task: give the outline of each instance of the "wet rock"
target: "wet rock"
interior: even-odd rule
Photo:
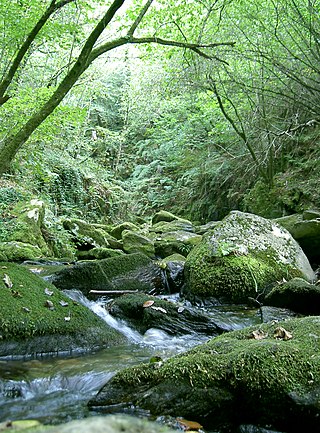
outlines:
[[[134,253],[105,259],[86,262],[79,262],[58,272],[51,277],[51,282],[61,289],[78,289],[86,296],[92,299],[91,290],[137,290],[148,293],[167,293],[167,287],[164,274],[161,268],[146,255],[139,253]]]
[[[65,354],[74,351],[87,351],[124,342],[125,338],[110,327],[90,310],[81,305],[72,302],[66,295],[46,281],[31,272],[23,266],[2,262],[0,266],[0,356],[33,356],[50,353]]]
[[[186,352],[158,363],[143,364],[120,371],[110,380],[88,404],[91,409],[104,411],[116,407],[128,408],[134,405],[136,409],[147,410],[154,416],[159,415],[181,416],[187,419],[195,419],[206,428],[218,429],[220,425],[229,422],[235,424],[272,425],[279,430],[290,431],[316,431],[320,428],[319,409],[320,375],[320,359],[318,355],[320,348],[320,317],[312,317],[291,319],[283,322],[262,324],[258,328],[253,326],[245,329],[224,334]],[[276,330],[282,327],[292,339],[279,338]],[[262,338],[254,338],[258,331]]]
[[[163,265],[166,275],[170,293],[178,293],[182,288],[184,284],[184,273],[185,257],[180,254],[173,254],[164,258],[161,262]]]
[[[202,241],[188,255],[185,266],[186,286],[184,293],[190,300],[211,298],[221,302],[247,303],[249,298],[255,298],[259,296],[261,301],[264,295],[268,293],[276,282],[286,278],[300,277],[312,282],[314,278],[314,273],[307,258],[298,244],[292,237],[289,232],[270,220],[251,214],[233,211],[211,230],[204,235]]]
[[[266,297],[264,303],[267,305],[278,307],[288,308],[296,312],[308,315],[309,314],[320,314],[320,286],[313,285],[300,278],[295,278],[287,282],[277,285],[276,285]]]
[[[194,309],[151,296],[140,294],[128,294],[115,299],[109,306],[109,311],[111,315],[118,318],[125,319],[141,333],[145,333],[148,329],[153,328],[161,329],[169,334],[178,335],[197,333],[208,335],[217,335],[225,331],[225,328],[216,324],[213,319],[205,314],[202,310]]]

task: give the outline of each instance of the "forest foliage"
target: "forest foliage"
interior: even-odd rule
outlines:
[[[300,211],[307,207],[320,207],[318,168],[319,164],[320,80],[320,6],[318,0],[179,0],[99,2],[77,0],[46,1],[0,0],[1,37],[3,42],[0,49],[0,149],[5,149],[35,116],[42,112],[75,66],[90,36],[106,12],[115,3],[124,4],[109,27],[104,29],[92,46],[93,52],[129,34],[140,16],[139,27],[133,30],[137,43],[122,43],[89,61],[59,103],[19,145],[9,168],[0,179],[0,202],[23,193],[43,198],[49,203],[53,216],[72,215],[86,219],[105,222],[146,216],[162,208],[201,222],[220,218],[233,209],[240,209],[271,217]],[[19,51],[42,16],[51,7],[56,7],[28,48],[7,87],[6,80]]]

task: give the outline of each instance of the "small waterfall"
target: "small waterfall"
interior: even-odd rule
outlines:
[[[161,356],[167,356],[184,351],[198,344],[202,343],[208,339],[208,337],[195,334],[191,334],[179,336],[171,336],[164,331],[159,329],[153,328],[148,329],[143,335],[131,328],[129,326],[124,320],[116,319],[109,314],[105,307],[103,302],[99,301],[90,301],[79,290],[68,290],[63,292],[73,300],[82,304],[91,310],[100,317],[111,327],[117,330],[123,334],[132,342],[143,346],[147,346],[161,352]]]
[[[91,310],[97,315],[101,318],[111,327],[117,330],[121,333],[125,335],[131,342],[137,343],[141,343],[144,337],[138,332],[129,327],[125,322],[126,321],[117,320],[110,315],[105,308],[102,302],[96,301],[91,301],[86,298],[80,291],[76,290],[67,290],[63,292],[73,300],[80,303]]]

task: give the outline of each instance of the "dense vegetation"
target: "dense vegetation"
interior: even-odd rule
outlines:
[[[0,209],[3,224],[0,230],[10,230],[10,206],[18,196],[36,196],[48,202],[54,219],[63,214],[104,222],[136,218],[164,208],[194,220],[205,221],[220,218],[233,209],[247,210],[269,217],[296,212],[309,207],[320,207],[318,167],[319,163],[320,29],[319,0],[180,0],[92,2],[80,0],[0,1],[1,38],[0,101]],[[47,17],[37,34],[33,31],[47,12]],[[108,12],[111,23],[106,27]]]

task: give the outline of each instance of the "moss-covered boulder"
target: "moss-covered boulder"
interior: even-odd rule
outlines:
[[[4,242],[0,243],[0,253],[1,261],[11,261],[20,262],[26,260],[30,260],[39,258],[43,255],[41,250],[38,246],[34,246],[30,244],[16,241],[12,241],[8,242]]]
[[[320,315],[320,286],[311,284],[300,278],[295,278],[287,282],[276,285],[266,297],[264,303],[267,305],[278,307],[288,308],[296,312],[308,315],[309,314],[313,314]]]
[[[58,272],[51,277],[51,281],[58,287],[62,289],[77,289],[81,291],[88,297],[93,298],[89,291],[94,290],[106,291],[113,290],[137,290],[148,293],[162,293],[166,292],[166,284],[164,275],[162,269],[146,255],[139,253],[134,253],[101,260],[79,262],[73,265],[69,266]]]
[[[0,262],[0,356],[31,355],[46,353],[63,353],[81,350],[86,351],[119,343],[124,341],[124,337],[112,329],[101,319],[88,309],[72,301],[63,293],[48,282],[33,274],[25,267],[11,263]]]
[[[289,232],[270,220],[251,214],[233,211],[218,224],[215,228],[204,235],[201,243],[192,250],[188,256],[185,265],[186,286],[184,294],[191,300],[197,298],[205,299],[210,298],[215,299],[219,302],[225,302],[246,303],[250,297],[255,298],[268,293],[278,280],[300,277],[310,281],[314,280],[314,273],[307,258],[298,244],[292,237]]]
[[[307,256],[311,261],[320,261],[320,218],[316,219],[308,220],[304,220],[295,224],[293,227],[291,232],[294,239],[296,239]]]
[[[161,221],[155,224],[149,229],[151,233],[164,233],[180,231],[185,232],[189,232],[194,233],[195,229],[193,225],[190,221],[186,220],[179,219],[169,222],[167,222]]]
[[[302,215],[300,214],[296,214],[276,219],[275,221],[282,226],[285,227],[298,242],[309,259],[316,262],[320,260],[320,210],[305,210]]]
[[[186,257],[190,252],[194,246],[199,244],[202,238],[202,236],[192,233],[186,231],[178,230],[180,231],[165,232],[167,233],[157,234],[154,240],[155,250],[157,256],[163,258],[170,255],[175,254],[180,254]]]
[[[125,408],[134,406],[139,409],[148,410],[154,415],[164,415],[181,416],[199,421],[205,428],[218,429],[221,424],[232,423],[238,425],[244,423],[253,423],[261,425],[275,425],[286,431],[317,431],[320,426],[319,410],[320,380],[320,316],[292,319],[283,322],[263,324],[259,328],[251,327],[221,335],[189,351],[164,361],[151,364],[143,364],[119,371],[88,404],[93,409],[102,410],[108,406]]]
[[[80,219],[69,218],[63,220],[63,228],[71,233],[73,242],[74,242],[79,250],[88,250],[95,247],[103,247],[105,248],[109,246],[108,239],[109,234],[102,229],[103,228],[98,228],[90,224],[85,221]]]
[[[44,225],[45,207],[44,202],[36,199],[33,199],[26,202],[18,202],[10,209],[10,221],[5,222],[8,228],[6,232],[3,236],[3,242],[0,243],[0,248],[1,256],[7,260],[12,261],[17,261],[27,259],[32,259],[42,257],[49,257],[52,255],[43,235]]]
[[[136,225],[130,222],[124,222],[114,227],[110,232],[111,236],[112,236],[117,239],[120,240],[122,239],[122,232],[125,230],[136,231],[140,231],[140,228]]]
[[[154,242],[146,236],[136,231],[126,230],[122,231],[123,248],[126,253],[134,253],[139,252],[144,254],[151,258],[155,258],[155,249]]]
[[[33,428],[32,430],[28,429],[27,433],[90,433],[167,433],[173,433],[176,431],[170,429],[164,425],[135,417],[124,415],[108,415],[110,416],[91,417],[80,420],[75,420],[65,424],[54,426],[41,426]],[[15,431],[14,426],[7,430]]]
[[[79,260],[98,260],[115,257],[120,255],[124,255],[125,253],[121,250],[117,249],[98,247],[96,247],[89,250],[79,251],[78,250],[77,256]]]
[[[153,225],[156,224],[161,221],[168,222],[174,221],[177,220],[181,220],[181,218],[175,215],[174,214],[164,210],[162,210],[158,212],[152,217],[152,223]]]
[[[209,221],[209,222],[203,225],[196,226],[195,229],[195,233],[202,235],[208,231],[213,229],[219,222],[220,221]]]
[[[110,304],[109,309],[110,314],[118,318],[124,319],[136,328],[139,332],[144,333],[151,328],[157,328],[162,330],[169,334],[175,335],[180,334],[180,335],[196,333],[200,333],[213,336],[226,331],[217,325],[212,318],[207,315],[202,311],[180,306],[174,303],[151,296],[139,293],[136,294],[126,294],[116,299]]]

